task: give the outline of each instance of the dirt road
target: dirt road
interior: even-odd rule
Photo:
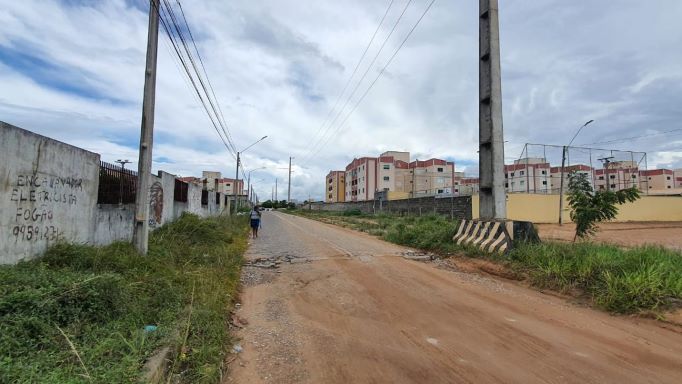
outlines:
[[[294,216],[266,212],[261,237],[255,241],[247,255],[249,259],[266,258],[284,260],[277,269],[246,267],[243,274],[244,288],[239,316],[247,323],[239,333],[243,352],[232,356],[231,373],[224,383],[591,383],[682,383],[682,332],[672,326],[641,319],[618,317],[570,304],[557,297],[540,293],[506,281],[438,268],[433,264],[407,260],[401,256],[407,249],[383,242],[364,234]]]

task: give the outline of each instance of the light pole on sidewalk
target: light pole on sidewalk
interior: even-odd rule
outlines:
[[[560,185],[559,208],[559,225],[563,225],[563,202],[564,180],[564,172],[567,150],[583,128],[595,121],[593,120],[589,120],[579,128],[572,138],[567,146],[563,146],[562,151],[562,163],[560,171]]]
[[[266,135],[242,150],[237,152],[235,180],[234,183],[234,189],[233,194],[235,202],[235,208],[234,212],[236,213],[238,209],[238,205],[237,189],[239,172],[240,160],[240,154],[244,153],[247,150],[268,137],[267,135]]]

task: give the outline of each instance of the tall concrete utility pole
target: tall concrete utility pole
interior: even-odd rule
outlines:
[[[237,152],[236,166],[236,170],[235,179],[233,185],[233,194],[235,202],[235,208],[234,210],[235,214],[237,213],[239,204],[238,203],[237,188],[238,184],[238,180],[240,161],[240,152]]]
[[[479,215],[480,219],[489,220],[493,219],[506,220],[506,193],[504,185],[504,149],[501,84],[498,0],[480,0],[479,35],[479,156],[480,178],[480,198]]]
[[[138,179],[136,191],[136,204],[133,240],[135,247],[140,254],[146,255],[148,250],[149,205],[151,176],[154,118],[156,76],[159,20],[159,0],[152,0],[150,4],[148,36],[143,104],[140,145],[138,167]]]
[[[289,157],[289,164],[288,183],[288,192],[287,203],[290,203],[291,199],[291,173],[292,157]]]
[[[275,190],[275,201],[279,201],[277,200],[278,198],[278,180],[276,177]]]

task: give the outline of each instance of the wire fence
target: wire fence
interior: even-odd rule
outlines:
[[[116,165],[100,161],[99,184],[97,204],[126,204],[135,203],[137,178],[137,173],[131,170],[125,169],[121,166]]]
[[[520,157],[511,164],[505,165],[505,187],[509,193],[557,194],[568,188],[568,176],[573,172],[585,174],[595,190],[619,190],[636,187],[646,194],[649,190],[649,178],[645,176],[648,165],[646,152],[642,152],[582,147],[567,147],[561,146],[529,143],[525,145]]]

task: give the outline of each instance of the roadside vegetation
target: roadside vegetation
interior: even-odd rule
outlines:
[[[458,246],[452,240],[458,223],[441,216],[413,216],[367,215],[358,211],[330,212],[299,210],[296,214],[333,224],[365,232],[391,242],[437,253],[444,257],[453,255],[482,258],[502,264],[520,276],[524,276],[531,285],[543,289],[550,289],[586,300],[596,306],[614,313],[648,313],[661,314],[667,310],[682,307],[682,253],[661,247],[651,246],[624,249],[620,247],[583,241],[576,243],[544,242],[537,244],[517,244],[513,250],[504,256],[486,254],[474,248]]]
[[[227,323],[239,282],[240,267],[246,246],[247,221],[245,217],[199,219],[196,215],[184,214],[180,219],[153,232],[150,236],[149,255],[140,257],[129,243],[115,243],[105,247],[65,244],[55,245],[40,259],[0,268],[0,382],[81,383],[97,382],[102,383],[139,382],[144,361],[163,347],[170,347],[172,360],[171,369],[181,383],[215,383],[219,381],[225,354],[231,344]]]

